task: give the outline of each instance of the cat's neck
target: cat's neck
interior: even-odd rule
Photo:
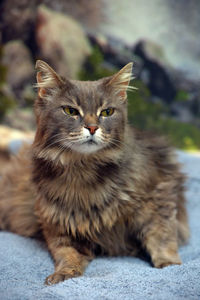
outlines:
[[[74,168],[82,168],[83,164],[86,169],[88,169],[96,165],[103,165],[107,163],[114,163],[118,164],[121,160],[124,155],[124,152],[120,149],[106,149],[102,151],[102,150],[94,154],[85,154],[79,153],[75,151],[64,151],[63,153],[59,154],[53,148],[48,150],[40,149],[35,149],[33,150],[33,154],[34,158],[40,159],[47,162],[47,163],[52,165],[55,167],[64,169],[69,167]]]
[[[81,164],[88,165],[98,164],[100,165],[108,162],[113,163],[118,163],[123,158],[126,151],[125,148],[125,144],[121,144],[107,148],[91,153],[81,153],[74,150],[68,149],[62,151],[55,147],[43,147],[41,142],[35,140],[32,148],[33,156],[39,159],[46,161],[55,166],[60,167],[64,167],[71,166],[75,165],[77,167],[83,165]]]

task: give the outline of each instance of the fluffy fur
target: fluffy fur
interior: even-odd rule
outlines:
[[[168,265],[182,263],[178,254],[178,245],[185,243],[189,235],[184,195],[184,177],[176,160],[173,151],[167,144],[164,139],[148,135],[131,128],[127,123],[127,106],[126,93],[132,74],[132,63],[126,66],[114,76],[91,82],[85,82],[73,81],[62,78],[44,62],[38,61],[36,65],[38,72],[37,76],[38,97],[35,103],[35,111],[37,122],[37,129],[33,145],[24,147],[13,160],[0,182],[0,228],[26,236],[36,236],[41,232],[55,261],[55,272],[46,279],[46,284],[53,284],[69,278],[81,275],[90,260],[97,255],[135,255],[145,257],[150,260],[154,267],[161,268]],[[65,113],[66,106],[75,109],[75,115],[69,115]],[[113,108],[113,115],[103,116],[102,111]],[[95,132],[90,130],[95,127]]]

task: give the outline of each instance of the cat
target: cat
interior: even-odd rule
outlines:
[[[122,255],[146,257],[154,267],[159,268],[174,264],[182,264],[178,252],[178,246],[188,241],[189,232],[184,194],[185,177],[181,172],[173,150],[163,138],[147,134],[130,127],[127,120],[127,92],[130,88],[129,84],[132,77],[132,63],[128,64],[117,73],[112,76],[95,81],[76,81],[61,77],[45,62],[40,60],[36,62],[38,95],[35,104],[37,128],[33,144],[24,146],[12,161],[0,181],[0,228],[25,236],[34,237],[41,233],[55,262],[55,272],[47,277],[46,284],[54,284],[66,279],[82,275],[89,262],[98,255],[120,256]]]

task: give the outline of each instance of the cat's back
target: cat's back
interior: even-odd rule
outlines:
[[[4,230],[8,230],[24,235],[28,236],[33,235],[37,230],[36,219],[34,215],[35,196],[35,192],[34,187],[31,180],[32,174],[31,149],[31,145],[24,145],[21,149],[17,155],[12,157],[10,162],[3,172],[2,176],[0,179],[0,228]]]
[[[4,187],[3,191],[7,185],[5,187],[5,181],[6,181],[8,185],[14,183],[16,184],[22,180],[22,177],[30,178],[31,170],[31,145],[27,144],[24,144],[16,155],[13,155],[7,165],[1,171],[2,176],[0,180],[0,186],[4,186]],[[2,188],[1,191],[2,193]]]

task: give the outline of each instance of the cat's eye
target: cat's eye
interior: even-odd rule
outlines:
[[[79,114],[78,110],[69,106],[65,106],[67,107],[63,107],[63,110],[65,114],[72,116],[78,115]]]
[[[102,111],[101,112],[101,116],[106,117],[107,117],[111,116],[114,112],[114,108],[108,108]]]

